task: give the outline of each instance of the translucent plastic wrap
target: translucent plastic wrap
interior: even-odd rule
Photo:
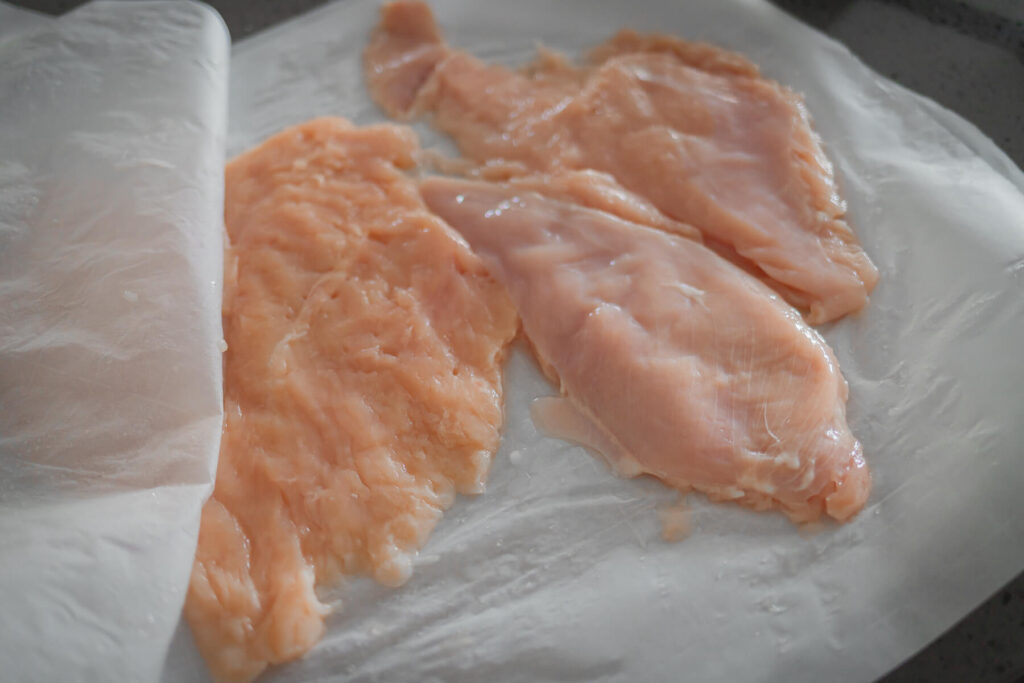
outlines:
[[[339,592],[342,604],[322,644],[304,659],[270,674],[268,680],[505,681],[632,680],[767,681],[870,680],[912,654],[1024,567],[1024,455],[1024,365],[1018,351],[1024,332],[1024,176],[975,127],[870,71],[841,46],[761,1],[624,3],[582,0],[509,3],[439,0],[432,3],[448,41],[487,59],[516,65],[531,57],[535,42],[574,53],[626,26],[715,42],[750,56],[768,74],[804,93],[849,202],[849,217],[883,276],[866,312],[824,329],[851,384],[849,414],[876,478],[868,507],[852,523],[802,534],[779,515],[758,514],[692,497],[694,533],[678,545],[662,542],[656,508],[677,496],[653,480],[617,480],[602,463],[581,449],[539,436],[528,417],[529,400],[553,392],[523,351],[514,354],[508,368],[507,431],[485,495],[458,503],[438,526],[407,586],[395,591],[358,580]],[[317,115],[339,114],[365,124],[383,118],[368,99],[361,72],[361,51],[378,15],[377,2],[358,0],[334,4],[241,43],[233,49],[228,154],[236,154],[283,127]],[[425,126],[417,126],[425,145],[448,144]]]
[[[141,681],[157,679],[181,608],[195,546],[200,506],[212,487],[221,416],[220,341],[221,230],[228,38],[218,15],[193,3],[94,3],[55,21],[0,6],[0,211],[0,606],[0,678],[10,681]]]

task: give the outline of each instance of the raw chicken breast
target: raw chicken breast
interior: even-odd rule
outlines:
[[[522,72],[487,65],[472,56],[445,47],[428,8],[418,1],[387,4],[365,54],[367,79],[374,99],[393,116],[432,113],[434,126],[452,136],[463,154],[480,163],[502,160],[532,171],[593,169],[612,175],[622,186],[646,198],[673,221],[694,225],[719,253],[780,285],[777,290],[794,304],[806,308],[811,324],[832,320],[863,308],[878,274],[844,219],[845,205],[838,193],[832,166],[824,154],[801,97],[759,74],[755,66],[739,55],[708,45],[624,31],[593,51],[586,67],[575,68],[548,52]]]
[[[700,241],[701,237],[699,231],[687,224],[674,221],[660,212],[649,202],[619,185],[612,176],[591,170],[584,170],[542,175],[528,175],[509,179],[509,184],[518,189],[536,192],[550,198],[563,200],[616,215],[621,218]]]
[[[223,320],[228,349],[224,358],[225,423],[214,495],[204,508],[197,552],[185,612],[200,649],[214,674],[222,680],[250,680],[269,664],[296,658],[311,648],[322,634],[325,611],[313,588],[340,575],[369,574],[385,585],[398,586],[410,576],[412,553],[420,548],[456,493],[480,493],[498,443],[502,417],[501,363],[518,322],[508,297],[456,234],[425,210],[414,183],[400,172],[412,165],[417,142],[411,130],[387,125],[357,129],[341,119],[320,119],[285,131],[228,164],[226,175],[226,225],[231,244],[227,252]]]
[[[859,445],[845,419],[847,388],[831,349],[797,312],[763,284],[696,242],[625,221],[612,215],[552,199],[509,185],[434,178],[420,184],[427,205],[464,235],[495,276],[505,284],[522,317],[523,328],[547,373],[558,383],[567,399],[547,399],[535,414],[541,426],[600,450],[623,475],[651,474],[679,489],[694,488],[717,500],[730,500],[758,509],[779,508],[796,522],[812,521],[824,514],[845,521],[864,506],[871,480]]]

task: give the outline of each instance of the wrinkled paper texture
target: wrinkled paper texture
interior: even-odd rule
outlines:
[[[221,422],[220,296],[223,171],[229,38],[220,18],[206,7],[186,2],[120,3],[100,2],[53,20],[0,5],[0,276],[0,635],[0,679],[7,681],[156,681],[181,610],[195,546],[200,506],[212,488]]]
[[[804,93],[849,203],[849,217],[883,276],[866,312],[823,329],[850,383],[849,417],[874,473],[875,487],[866,509],[850,524],[803,535],[778,514],[758,514],[690,495],[695,533],[679,544],[662,542],[656,507],[677,497],[652,479],[622,481],[583,449],[538,435],[529,418],[529,400],[554,392],[521,349],[507,367],[507,430],[484,495],[459,501],[437,527],[408,585],[393,591],[359,579],[331,595],[341,600],[323,642],[304,659],[269,673],[269,681],[518,681],[615,680],[773,681],[870,680],[896,666],[1024,568],[1023,363],[1018,352],[1024,329],[1024,176],[993,144],[967,122],[871,72],[842,46],[767,4],[752,0],[624,3],[611,0],[531,0],[515,3],[438,0],[433,4],[448,41],[489,60],[514,65],[531,57],[535,42],[575,54],[624,26],[714,42],[748,55],[771,76]],[[342,115],[364,125],[385,119],[368,98],[361,72],[361,51],[377,17],[377,1],[342,1],[242,42],[233,49],[227,153],[234,155],[288,125],[321,115]],[[424,146],[451,145],[419,123]]]

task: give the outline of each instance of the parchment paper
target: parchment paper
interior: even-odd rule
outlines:
[[[691,497],[696,531],[678,545],[661,542],[655,507],[676,497],[655,481],[621,481],[584,450],[539,436],[528,418],[529,399],[553,392],[523,352],[514,353],[507,371],[507,431],[484,496],[460,500],[439,525],[407,586],[395,591],[357,580],[338,593],[344,603],[330,621],[326,638],[308,657],[269,674],[266,680],[495,681],[641,680],[772,681],[870,680],[911,655],[1024,567],[1024,419],[1024,176],[992,143],[964,120],[872,73],[840,45],[758,0],[675,2],[437,0],[433,5],[449,41],[493,61],[516,65],[530,56],[535,41],[572,53],[625,26],[709,40],[747,54],[770,75],[804,93],[850,205],[849,217],[883,276],[867,311],[824,330],[851,385],[849,416],[875,475],[871,502],[853,523],[804,536],[778,515],[757,514]],[[232,156],[287,125],[318,115],[338,114],[363,124],[383,120],[366,95],[359,56],[378,11],[373,0],[342,1],[240,43],[233,49],[228,146]],[[441,142],[439,137],[420,125],[425,146]]]
[[[221,230],[228,38],[220,17],[201,5],[183,2],[93,3],[56,21],[0,5],[0,321],[0,681],[144,681],[157,679],[181,608],[195,546],[200,505],[211,489],[221,421],[220,339]]]

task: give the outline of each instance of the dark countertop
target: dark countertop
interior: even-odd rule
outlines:
[[[1024,169],[1024,0],[772,0],[775,4],[844,43],[873,69],[961,114],[993,139],[1020,166]],[[1013,683],[1024,680],[1024,572],[934,642],[884,678],[883,683],[970,681],[977,683]],[[326,0],[205,0],[220,12],[236,40],[322,4]],[[15,4],[51,14],[60,14],[80,4],[83,0],[12,0]]]

